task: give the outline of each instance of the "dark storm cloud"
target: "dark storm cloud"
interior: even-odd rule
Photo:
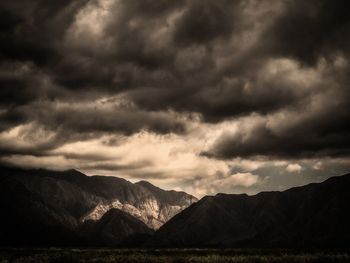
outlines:
[[[3,1],[0,5],[1,14],[0,55],[1,59],[26,60],[32,61],[37,64],[46,65],[53,62],[57,54],[59,44],[66,29],[72,22],[76,13],[87,1],[83,0],[74,2],[66,0],[62,1],[50,2],[41,0],[27,1],[26,2],[14,0],[15,1]]]
[[[174,40],[180,44],[197,44],[206,43],[219,38],[228,39],[231,35],[234,28],[235,13],[237,7],[240,1],[196,1],[190,1],[189,6],[181,19],[178,23],[174,36]]]
[[[335,130],[337,127],[332,126],[331,131],[329,126],[323,127],[330,132],[318,130],[317,123],[311,126],[307,123],[303,123],[299,127],[294,127],[282,134],[276,134],[267,127],[266,123],[261,123],[253,129],[248,137],[243,133],[239,133],[232,135],[223,136],[218,139],[211,150],[205,154],[212,157],[228,159],[235,157],[243,157],[268,156],[278,158],[309,158],[333,156],[333,157],[346,156],[350,156],[350,144],[347,142],[350,135],[349,129],[343,131]],[[333,124],[331,120],[335,116],[328,116],[330,119],[322,120],[322,122],[328,122],[330,126]],[[347,118],[342,121],[349,121],[348,116]],[[316,122],[321,120],[314,120]]]
[[[332,91],[321,95],[320,100],[312,103],[317,105],[315,110],[308,112],[309,105],[305,105],[301,110],[285,112],[285,114],[264,118],[251,118],[249,127],[238,126],[238,131],[233,134],[225,134],[218,138],[210,150],[204,154],[210,156],[221,158],[263,156],[269,156],[277,158],[288,158],[286,159],[325,157],[330,156],[335,157],[350,156],[350,144],[348,139],[350,135],[350,117],[348,106],[350,97],[346,86],[340,86],[337,91],[336,84]],[[350,73],[347,69],[346,74]],[[344,84],[348,83],[347,79]]]
[[[274,24],[266,33],[266,38],[268,49],[272,50],[276,55],[283,56],[288,56],[299,60],[307,64],[313,64],[317,62],[320,56],[326,56],[333,55],[335,51],[349,53],[350,41],[349,31],[350,33],[350,19],[347,11],[350,7],[350,2],[345,0],[334,1],[330,0],[319,0],[303,1],[297,0],[295,1],[287,1],[287,5],[282,15],[278,18]]]
[[[2,3],[0,9],[3,14],[1,37],[1,57],[3,62],[1,66],[0,78],[1,90],[0,109],[3,108],[1,128],[3,130],[19,124],[35,121],[60,134],[62,129],[66,137],[69,132],[78,133],[120,132],[127,134],[137,132],[143,129],[163,133],[184,131],[184,123],[171,118],[165,113],[125,110],[99,111],[95,109],[60,109],[50,106],[50,100],[54,106],[57,101],[67,101],[74,105],[75,101],[88,100],[115,94],[129,87],[139,80],[136,75],[140,71],[137,65],[127,65],[114,69],[118,63],[123,64],[123,59],[120,55],[126,50],[128,44],[132,42],[132,37],[121,47],[117,48],[110,54],[113,59],[108,59],[95,50],[80,50],[65,44],[65,36],[77,15],[88,1],[81,1],[74,3],[68,1],[52,4],[42,1],[37,1],[24,4],[16,0],[9,3]],[[141,12],[150,16],[176,7],[181,1],[176,5],[167,1],[155,3],[141,3],[137,1],[129,1],[122,4],[125,11],[125,21]],[[144,65],[148,63],[141,55],[137,55],[137,50],[131,48],[130,52],[137,61],[134,63]],[[49,101],[39,105],[37,101]],[[116,44],[123,40],[115,39]],[[126,30],[124,37],[129,34]],[[144,76],[150,72],[143,72]]]
[[[314,1],[310,4],[305,4],[301,1],[287,1],[283,12],[277,16],[272,26],[264,30],[256,44],[244,54],[242,59],[234,60],[225,67],[218,67],[216,60],[217,56],[213,50],[231,41],[242,37],[238,34],[243,30],[242,13],[245,4],[234,3],[234,8],[229,4],[223,2],[207,3],[202,1],[192,3],[178,20],[174,34],[174,43],[170,43],[166,50],[175,56],[168,55],[167,74],[163,79],[143,80],[150,85],[130,91],[130,97],[141,107],[154,110],[172,108],[178,111],[201,113],[206,121],[219,121],[228,117],[246,115],[254,112],[265,114],[297,104],[309,98],[313,95],[307,92],[300,94],[299,90],[304,87],[298,87],[292,82],[280,82],[279,78],[265,80],[257,76],[267,59],[283,57],[295,59],[303,65],[308,64],[311,59],[316,60],[324,56],[332,57],[340,51],[340,55],[347,52],[347,36],[349,19],[344,14],[346,1],[333,4],[328,1]],[[181,64],[176,67],[180,53],[186,53],[187,60],[183,59]],[[214,23],[226,25],[214,26],[216,30],[210,31]],[[173,58],[175,68],[168,68]],[[250,92],[245,89],[247,85],[253,86]],[[200,50],[201,54],[196,58],[195,54]],[[178,47],[178,43],[187,45]],[[150,92],[153,96],[144,96]],[[195,66],[186,68],[191,64]]]
[[[320,155],[348,155],[350,146],[345,142],[350,133],[348,105],[350,80],[346,77],[349,72],[350,22],[348,1],[315,0],[309,1],[293,0],[280,2],[252,1],[100,1],[88,0],[51,2],[37,0],[33,1],[3,1],[0,5],[0,57],[2,61],[0,68],[0,130],[6,130],[20,124],[35,123],[57,133],[54,142],[42,148],[54,148],[66,141],[78,140],[82,134],[98,137],[105,133],[121,133],[129,135],[145,129],[162,134],[174,132],[180,134],[186,132],[186,123],[168,112],[200,114],[204,122],[219,122],[229,119],[258,115],[263,119],[250,127],[248,140],[244,130],[235,134],[223,135],[207,154],[219,158],[262,155],[290,157]],[[289,111],[298,113],[301,121],[291,126],[289,130],[276,133],[268,124],[276,113]],[[88,104],[102,98],[117,96],[121,94],[133,104],[134,108],[93,109]],[[329,92],[334,103],[324,104],[324,109],[309,113],[315,97],[327,98]],[[319,70],[322,59],[329,66],[338,58],[343,59],[342,65]],[[327,85],[308,80],[311,71],[318,71],[317,77],[325,81]],[[71,104],[66,107],[56,107],[62,104]]]
[[[42,123],[55,130],[59,129],[68,130],[71,132],[85,133],[94,132],[105,132],[109,133],[114,132],[120,132],[129,135],[143,129],[162,134],[173,132],[182,133],[185,129],[185,124],[181,121],[166,113],[156,112],[147,112],[129,109],[111,109],[105,110],[80,108],[74,109],[66,108],[56,110],[54,109],[53,113],[45,112],[41,112],[42,115],[38,118]]]

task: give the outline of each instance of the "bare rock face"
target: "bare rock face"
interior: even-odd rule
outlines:
[[[133,216],[143,222],[149,227],[156,230],[175,215],[183,210],[198,200],[196,198],[187,194],[173,191],[165,191],[148,183],[141,182],[134,185],[134,187],[139,188],[139,192],[143,195],[134,195],[126,200],[115,199],[109,200],[102,200],[92,209],[82,216],[81,221],[85,222],[87,220],[99,220],[108,211],[113,208],[119,209]],[[162,193],[162,195],[155,194],[153,190]]]
[[[98,221],[106,212],[113,208],[117,208],[131,215],[145,223],[149,227],[156,230],[160,227],[171,218],[175,215],[183,210],[189,206],[187,205],[179,206],[181,205],[175,205],[163,204],[154,198],[150,197],[145,199],[134,205],[127,203],[122,204],[119,200],[113,200],[109,202],[101,203],[97,205],[90,211],[84,216],[81,219],[82,223],[88,220]]]

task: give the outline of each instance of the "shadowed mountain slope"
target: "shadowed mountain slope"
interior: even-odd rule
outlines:
[[[74,230],[76,224],[74,219],[62,209],[52,206],[48,204],[38,195],[27,190],[21,183],[11,180],[0,178],[0,205],[1,209],[0,224],[0,246],[50,246],[54,245],[67,246],[87,244]]]
[[[154,231],[152,229],[148,228],[146,224],[134,217],[125,212],[118,209],[113,208],[103,215],[101,219],[96,222],[86,221],[81,228],[82,234],[92,243],[103,246],[109,246],[130,245],[134,246],[141,243],[152,235]]]
[[[208,247],[212,246],[225,247],[344,247],[350,247],[350,174],[338,177],[333,177],[323,182],[290,189],[283,192],[263,192],[253,196],[228,194],[218,194],[214,196],[207,196],[174,217],[157,231],[153,238],[148,242],[148,246],[165,247]]]

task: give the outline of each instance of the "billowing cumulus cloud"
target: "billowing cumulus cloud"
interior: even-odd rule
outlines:
[[[50,2],[39,0],[27,2],[14,0],[0,2],[0,157],[2,162],[18,165],[63,169],[75,167],[90,174],[99,173],[123,176],[132,180],[147,179],[167,188],[177,187],[201,195],[219,192],[245,192],[252,193],[262,190],[283,189],[345,172],[350,168],[349,161],[350,112],[348,106],[350,99],[350,34],[349,2],[345,0],[277,1],[244,0],[236,1],[186,1],[83,0]]]

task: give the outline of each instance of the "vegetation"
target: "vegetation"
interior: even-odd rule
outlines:
[[[226,262],[235,263],[266,263],[270,262],[277,263],[281,262],[286,263],[295,263],[299,262],[308,263],[313,262],[317,263],[330,262],[335,262],[339,263],[346,262],[350,262],[350,252],[343,250],[312,250],[308,251],[294,250],[271,250],[219,249],[173,249],[167,250],[113,249],[69,249],[52,248],[48,249],[0,249],[0,263],[64,263],[87,262],[112,262],[135,263],[148,263],[152,262],[159,263],[176,263],[187,262],[196,263],[205,262],[222,263]]]

